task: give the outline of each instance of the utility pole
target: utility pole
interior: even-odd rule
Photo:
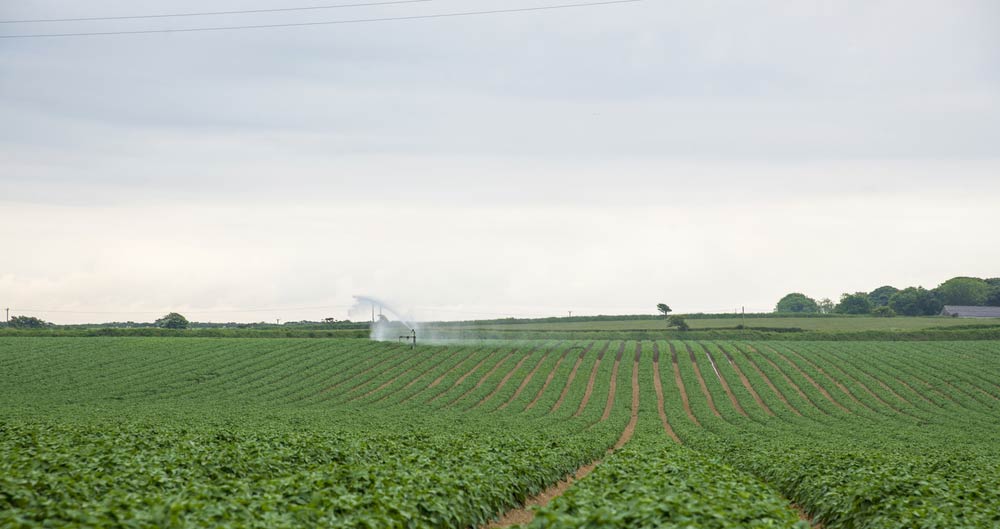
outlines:
[[[746,329],[745,320],[745,306],[741,306],[742,327],[741,332],[741,339],[745,340],[745,333]]]

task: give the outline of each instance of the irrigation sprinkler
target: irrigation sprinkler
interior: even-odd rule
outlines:
[[[415,347],[417,339],[415,329],[411,329],[411,333],[408,335],[399,335],[399,342],[401,343],[405,341],[410,343],[411,349]]]

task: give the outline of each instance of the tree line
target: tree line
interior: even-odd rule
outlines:
[[[933,289],[926,289],[919,286],[900,289],[890,285],[881,286],[869,292],[844,293],[837,304],[827,298],[817,300],[798,292],[787,294],[777,302],[775,313],[805,314],[816,313],[854,314],[868,314],[887,317],[896,315],[915,316],[939,315],[945,305],[974,306],[1000,306],[1000,278],[953,277]]]

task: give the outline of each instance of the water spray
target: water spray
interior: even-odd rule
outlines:
[[[354,297],[356,301],[350,312],[365,314],[370,307],[372,320],[371,333],[371,339],[381,341],[389,341],[396,337],[401,342],[405,340],[411,343],[411,347],[415,347],[418,324],[412,321],[391,305],[379,299],[368,296],[358,295]],[[407,333],[403,335],[398,335],[399,325],[404,326]],[[388,314],[394,317],[396,321],[391,321],[383,314]],[[378,309],[378,317],[376,320],[375,311],[376,305]]]

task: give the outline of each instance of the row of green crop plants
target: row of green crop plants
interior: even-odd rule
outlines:
[[[566,342],[487,343],[412,350],[355,340],[314,342],[306,340],[194,340],[180,347],[170,340],[54,340],[0,339],[0,394],[5,404],[0,447],[15,455],[0,468],[0,522],[28,526],[74,513],[74,525],[108,525],[126,497],[148,495],[152,503],[121,511],[151,527],[166,520],[181,526],[232,524],[441,527],[477,525],[582,464],[601,456],[621,431],[629,415],[633,353],[641,348],[637,435],[536,519],[537,526],[628,526],[781,527],[798,524],[786,496],[829,527],[990,527],[998,482],[994,422],[998,383],[995,343],[902,344]],[[658,356],[664,408],[663,418],[685,444],[679,447],[664,431],[654,391],[652,357]],[[72,463],[90,454],[107,452],[119,475]],[[331,449],[338,442],[348,445],[334,461],[305,455],[308,443]],[[281,488],[300,482],[314,493],[309,497],[283,494]],[[130,471],[163,470],[167,476],[143,482]],[[244,439],[260,447],[244,466],[236,463],[250,447]],[[264,468],[283,468],[277,484],[265,479]],[[674,373],[680,376],[691,410],[686,409]],[[325,496],[355,498],[347,506]],[[206,454],[231,454],[230,459],[205,459]],[[387,485],[393,493],[365,494]],[[363,475],[356,490],[344,483]],[[215,494],[240,489],[246,496]],[[271,503],[254,503],[261,494]]]
[[[681,401],[668,391],[667,414],[678,419],[673,426],[687,445],[722,457],[726,462],[771,484],[828,527],[993,527],[997,522],[1000,477],[995,415],[998,381],[994,348],[981,344],[941,345],[908,347],[903,355],[881,343],[848,348],[841,344],[713,344],[694,347],[708,396],[690,400],[700,427],[685,419]],[[682,356],[678,369],[689,392],[701,393],[693,364]],[[741,371],[761,402],[738,380]],[[711,366],[713,356],[718,373]]]
[[[303,342],[261,346],[254,350],[207,342],[177,352],[170,343],[112,343],[83,351],[93,360],[75,371],[73,343],[41,348],[32,346],[3,357],[3,366],[11,368],[0,387],[19,391],[20,413],[8,412],[3,435],[4,449],[19,456],[3,461],[3,525],[28,526],[54,522],[80,526],[286,526],[459,527],[481,524],[585,463],[598,459],[620,435],[631,411],[631,368],[636,343],[527,343],[512,347],[459,347],[410,351],[374,344],[346,344],[340,349],[322,350]],[[723,499],[711,490],[697,490],[710,474],[696,470],[705,460],[691,458],[676,479],[691,481],[686,497],[704,505],[757,504],[761,500]],[[643,443],[695,456],[693,451],[672,446],[657,430],[650,432],[644,419],[631,447]],[[771,493],[765,517],[795,521],[782,500]],[[60,390],[27,394],[23,389],[44,379],[57,379]],[[63,403],[66,408],[41,411],[33,402]],[[641,386],[649,392],[649,373],[643,371]],[[705,523],[716,516],[707,509],[699,514]],[[744,486],[747,476],[733,477],[734,486]],[[681,519],[664,512],[662,520]],[[14,402],[13,390],[3,395]],[[424,410],[414,422],[414,410]]]

